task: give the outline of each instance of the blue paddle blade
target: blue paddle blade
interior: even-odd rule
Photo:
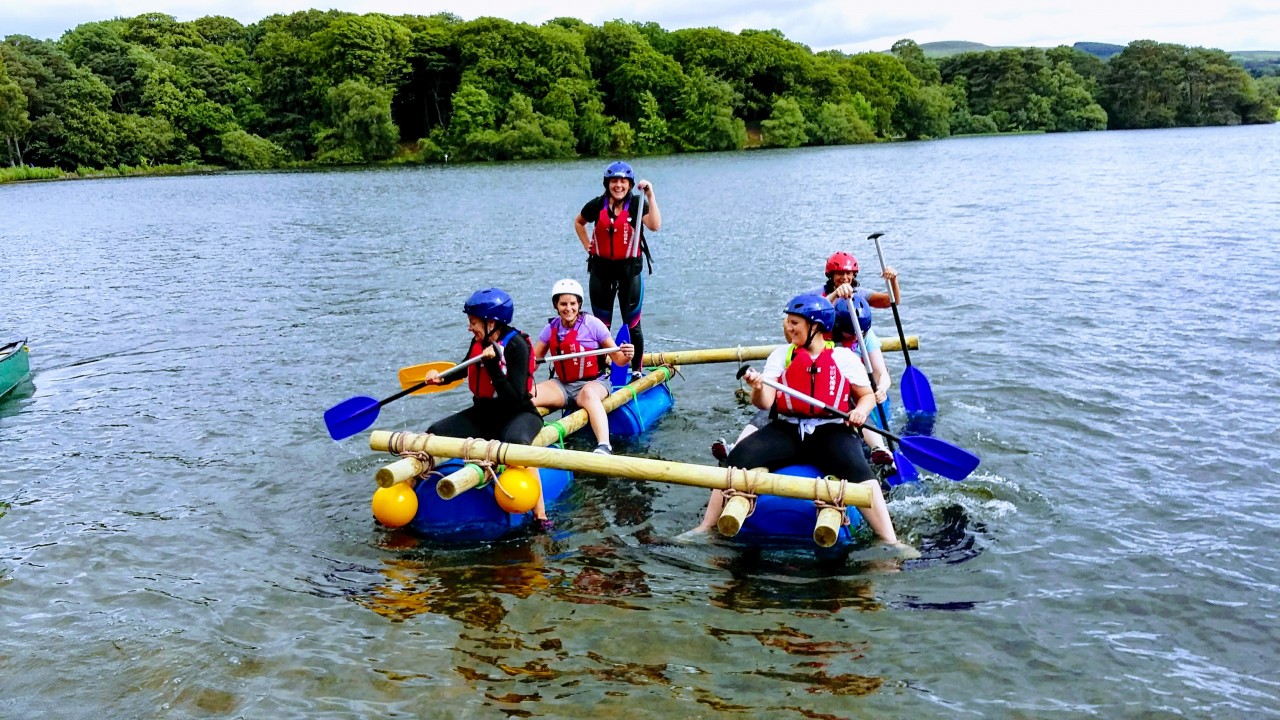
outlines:
[[[630,378],[630,366],[619,366],[609,361],[611,369],[610,374],[610,380],[612,385],[615,389],[627,384]],[[630,334],[628,325],[624,322],[618,331],[615,337],[615,343],[620,346],[625,343],[630,343]]]
[[[899,434],[913,436],[931,436],[937,420],[937,415],[934,413],[925,413],[908,414],[906,423]]]
[[[968,451],[940,439],[927,436],[908,436],[899,438],[902,453],[914,464],[926,470],[957,481],[962,480],[972,473],[980,463],[980,458]]]
[[[892,487],[906,483],[919,481],[919,472],[901,451],[894,451],[895,466],[898,472],[887,479],[888,484]]]
[[[903,373],[900,386],[900,391],[904,408],[908,414],[936,414],[938,409],[928,380],[924,374],[913,366],[907,366]]]
[[[373,398],[367,397],[353,397],[327,410],[324,414],[324,418],[327,429],[332,439],[339,440],[355,435],[369,428],[377,419],[379,406],[379,402]]]

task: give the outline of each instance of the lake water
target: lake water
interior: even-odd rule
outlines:
[[[395,393],[397,367],[462,355],[468,337],[460,304],[473,289],[498,284],[516,296],[516,324],[534,331],[548,318],[551,283],[586,271],[570,218],[598,188],[603,161],[309,173],[272,173],[63,182],[0,187],[1,330],[29,335],[34,382],[0,404],[0,717],[780,717],[1252,717],[1280,715],[1280,482],[1280,362],[1280,126],[960,139],[940,142],[638,159],[636,169],[655,184],[664,219],[646,292],[645,329],[651,351],[779,342],[781,303],[819,281],[823,259],[837,248],[855,252],[875,282],[873,231],[883,231],[887,260],[901,272],[906,330],[922,339],[911,360],[930,378],[941,412],[934,434],[983,456],[978,473],[960,484],[934,477],[890,497],[897,528],[924,556],[899,566],[869,546],[840,564],[666,541],[699,520],[705,491],[610,478],[581,478],[553,533],[487,549],[435,549],[375,526],[369,510],[374,471],[391,457],[367,450],[367,433],[336,444],[325,433],[322,410],[350,396]],[[673,384],[678,405],[652,433],[618,451],[709,464],[708,443],[735,434],[749,412],[735,404],[733,366],[689,366]],[[386,405],[376,428],[417,429],[469,402],[464,390]],[[891,314],[876,314],[882,334],[893,335]]]

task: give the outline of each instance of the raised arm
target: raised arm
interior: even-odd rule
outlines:
[[[640,180],[637,184],[637,188],[641,190],[645,195],[645,200],[648,211],[644,214],[643,221],[645,227],[649,230],[656,232],[660,231],[661,227],[661,215],[652,183],[646,180]]]

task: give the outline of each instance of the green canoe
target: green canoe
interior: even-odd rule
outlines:
[[[29,349],[26,344],[26,339],[22,338],[11,341],[1,341],[0,348],[0,399],[5,396],[29,376],[29,362],[28,357]]]

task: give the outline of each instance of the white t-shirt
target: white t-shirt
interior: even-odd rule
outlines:
[[[849,349],[837,345],[833,350],[833,358],[842,376],[852,384],[869,388],[870,384],[866,371],[859,358]],[[781,345],[769,354],[762,375],[766,379],[777,382],[785,370],[786,359],[790,345]],[[841,418],[800,418],[779,414],[777,418],[799,425],[802,435],[809,433],[816,426],[833,422],[840,423],[845,421]]]

